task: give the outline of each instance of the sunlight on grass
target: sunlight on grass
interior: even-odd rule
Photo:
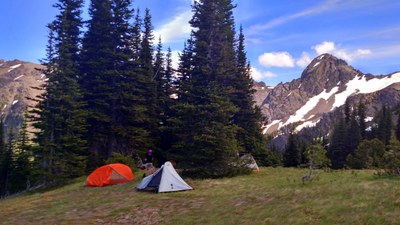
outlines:
[[[378,177],[374,175],[374,171],[353,171],[347,170],[328,172],[321,172],[317,180],[301,185],[301,176],[305,174],[306,170],[286,168],[262,168],[261,172],[249,175],[222,179],[186,180],[195,190],[182,192],[158,194],[136,191],[136,186],[141,180],[137,178],[130,183],[99,188],[88,188],[84,186],[84,177],[74,183],[48,192],[28,194],[0,201],[0,224],[72,224],[81,223],[85,224],[108,223],[137,224],[316,224],[399,224],[400,212],[400,179],[396,177]]]

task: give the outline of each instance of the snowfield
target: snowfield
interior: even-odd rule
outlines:
[[[279,125],[277,128],[278,130],[283,127],[296,122],[303,122],[295,128],[297,132],[307,127],[312,127],[316,125],[320,120],[320,118],[315,118],[315,115],[305,117],[317,106],[321,99],[326,101],[333,98],[334,101],[331,108],[327,112],[332,111],[336,108],[344,105],[347,98],[352,95],[373,93],[381,90],[393,84],[400,82],[400,72],[386,77],[380,78],[376,77],[369,80],[366,79],[366,76],[357,75],[351,80],[346,84],[346,89],[338,94],[339,87],[340,81],[337,87],[332,88],[329,92],[325,89],[319,94],[311,98],[300,108],[292,115],[285,121],[279,120],[275,120],[263,127],[263,131],[264,135],[272,126]],[[368,117],[366,120],[367,122],[372,119]],[[323,58],[322,54],[319,59]]]

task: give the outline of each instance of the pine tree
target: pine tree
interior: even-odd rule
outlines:
[[[331,160],[333,168],[338,169],[343,168],[346,158],[350,152],[347,148],[348,139],[346,138],[348,137],[347,130],[347,126],[343,114],[341,114],[338,122],[335,126],[333,130],[328,151],[328,158]]]
[[[15,151],[13,155],[14,156],[12,166],[12,171],[10,175],[10,190],[12,193],[20,191],[29,188],[31,184],[31,180],[33,177],[34,172],[30,161],[33,157],[32,152],[31,143],[28,132],[28,115],[26,110],[24,115],[24,119],[19,131],[15,145]]]
[[[7,143],[4,148],[3,156],[1,162],[0,175],[1,179],[0,184],[1,184],[0,189],[0,197],[4,197],[10,194],[10,186],[9,188],[10,182],[10,176],[12,172],[12,162],[14,150],[14,137],[15,139],[14,134],[11,128],[8,134],[8,139]]]
[[[393,127],[392,120],[392,109],[388,106],[387,105],[387,109],[384,113],[384,124],[385,142],[386,145],[390,143],[392,136],[392,131]]]
[[[237,74],[234,78],[234,89],[230,95],[232,103],[238,108],[238,112],[234,115],[234,122],[239,128],[237,137],[239,144],[243,149],[246,152],[252,153],[254,155],[262,155],[266,148],[265,147],[266,142],[261,129],[262,114],[260,109],[255,104],[253,97],[255,91],[253,88],[253,80],[250,73],[250,67],[247,60],[244,43],[244,37],[242,27],[240,29],[238,44],[236,55],[237,61]]]
[[[129,22],[134,16],[134,11],[130,9],[131,0],[113,0],[112,9],[113,18],[112,35],[114,39],[114,54],[112,63],[114,66],[113,74],[107,74],[111,80],[109,84],[114,93],[111,93],[111,104],[109,105],[111,113],[110,130],[111,131],[108,140],[108,154],[116,152],[128,156],[133,156],[137,151],[137,144],[134,138],[136,135],[136,124],[132,124],[132,117],[131,113],[136,105],[132,105],[132,101],[134,101],[138,98],[134,84],[136,82],[135,77],[137,77],[139,63],[138,54],[138,46],[132,45],[135,43],[140,44],[136,38],[140,38],[136,32],[141,32],[139,27],[135,32]]]
[[[301,156],[299,148],[297,143],[296,136],[294,133],[295,132],[290,132],[287,144],[285,148],[285,151],[283,155],[283,162],[285,167],[296,167],[300,165],[301,160]]]
[[[349,125],[350,123],[351,114],[350,103],[349,99],[346,99],[344,109],[344,113],[346,125]]]
[[[172,53],[170,48],[168,48],[166,56],[166,65],[164,74],[163,78],[164,82],[163,91],[164,89],[164,97],[166,98],[163,112],[169,111],[170,107],[174,104],[172,99],[174,98],[173,94],[176,94],[176,90],[173,85],[174,81],[173,80],[174,69],[172,67]]]
[[[1,197],[5,194],[6,190],[7,176],[6,170],[7,166],[7,152],[5,143],[4,126],[4,122],[3,115],[0,119],[0,197]]]
[[[171,57],[172,57],[171,49],[169,47],[165,59],[165,69],[162,74],[160,81],[163,85],[158,85],[161,90],[158,97],[159,105],[161,109],[160,118],[160,129],[161,141],[160,146],[162,150],[162,154],[158,154],[158,161],[161,162],[165,161],[167,158],[168,150],[171,148],[173,135],[170,131],[169,126],[170,128],[169,119],[173,113],[172,109],[176,102],[176,91],[173,85],[173,80],[172,78],[173,74],[172,61]]]
[[[60,0],[55,6],[60,12],[56,19],[52,24],[54,31],[54,42],[49,45],[48,54],[51,58],[47,58],[48,65],[52,67],[47,69],[46,75],[49,79],[46,85],[46,94],[42,96],[43,102],[39,104],[36,111],[39,115],[35,122],[34,126],[40,130],[36,139],[40,147],[36,151],[43,172],[47,173],[53,181],[62,181],[68,178],[79,176],[86,172],[86,141],[82,138],[86,131],[85,122],[86,113],[82,109],[84,105],[82,99],[82,95],[77,82],[78,74],[80,35],[80,28],[82,24],[80,15],[83,1],[72,1]]]
[[[163,104],[164,98],[163,89],[165,80],[163,79],[164,77],[164,55],[162,51],[162,45],[161,38],[160,36],[156,51],[153,70],[154,72],[153,80],[155,81],[156,85],[156,98],[158,101],[157,105],[159,106]]]
[[[258,155],[255,157],[255,161],[256,159],[258,165],[261,166],[271,167],[282,166],[282,154],[280,150],[274,145],[272,145],[265,151],[263,155],[259,156]]]
[[[395,135],[398,141],[399,139],[400,141],[400,104],[398,104],[397,109],[397,119],[396,126]]]
[[[52,127],[53,115],[50,110],[51,106],[48,98],[53,91],[54,85],[49,85],[45,83],[37,88],[44,92],[33,100],[37,102],[37,104],[34,108],[30,110],[30,117],[33,123],[33,126],[38,130],[33,133],[35,134],[33,141],[37,145],[32,149],[34,157],[34,161],[32,162],[34,170],[38,178],[37,182],[41,183],[45,183],[51,175],[51,169],[53,164],[53,160],[55,152],[51,144],[53,140],[53,134]],[[55,23],[54,21],[46,26],[49,30],[48,42],[46,50],[46,58],[41,60],[41,63],[46,66],[42,71],[48,78],[52,77],[56,70],[56,64],[55,60],[56,56],[55,48]]]
[[[397,139],[400,140],[400,116],[398,116],[396,128],[395,134]]]
[[[384,167],[385,171],[387,174],[396,175],[400,176],[400,143],[397,139],[393,138],[392,138],[389,143],[388,148],[384,155]]]
[[[191,91],[191,74],[193,70],[193,60],[194,48],[193,33],[192,33],[190,38],[184,43],[184,48],[181,55],[180,54],[180,59],[177,72],[178,72],[178,78],[175,83],[175,86],[177,86],[177,101],[180,102],[186,102],[188,97],[188,95]]]
[[[358,119],[359,127],[360,131],[361,139],[365,139],[366,137],[366,121],[365,123],[366,115],[366,108],[365,104],[361,101],[360,101],[357,108],[358,110]]]
[[[360,142],[361,138],[361,134],[360,129],[356,116],[356,110],[353,110],[351,113],[347,133],[352,135],[348,135],[347,141],[347,145],[346,147],[350,153],[354,152],[354,151]]]
[[[116,107],[119,91],[116,85],[117,81],[116,67],[115,63],[117,39],[114,35],[115,30],[113,26],[119,26],[119,24],[115,24],[112,11],[112,1],[92,0],[89,10],[91,18],[88,22],[88,30],[85,34],[83,41],[81,67],[81,78],[80,82],[84,92],[84,98],[87,103],[87,108],[89,115],[87,120],[88,124],[88,132],[87,139],[89,144],[90,160],[94,165],[89,166],[94,167],[100,164],[110,156],[112,152],[116,150],[116,137],[115,130],[116,126],[115,122],[116,118]]]
[[[192,34],[188,41],[184,43],[184,48],[181,54],[177,72],[178,77],[174,83],[176,90],[177,99],[174,101],[167,123],[168,123],[167,132],[171,135],[168,142],[169,147],[167,151],[167,157],[179,162],[183,162],[190,157],[190,152],[185,150],[189,143],[189,138],[193,135],[192,132],[195,129],[194,124],[188,123],[196,117],[193,112],[195,106],[188,104],[190,95],[191,97],[192,87],[191,75],[193,70],[193,63],[194,45],[193,36]],[[181,128],[185,125],[185,129]]]
[[[236,62],[234,44],[235,33],[232,12],[233,6],[231,1],[202,0],[195,2],[193,7],[194,15],[190,23],[194,29],[193,34],[193,52],[188,50],[183,54],[186,58],[182,60],[180,68],[190,72],[189,74],[180,74],[183,79],[189,78],[183,85],[184,92],[180,91],[179,108],[171,119],[177,139],[172,147],[173,157],[183,169],[202,170],[204,176],[226,176],[232,163],[240,149],[236,140],[237,127],[233,122],[233,117],[237,110],[236,106],[232,104],[229,94],[234,90],[232,82],[236,74]]]
[[[376,115],[375,115],[373,120],[376,125],[377,126],[373,127],[372,134],[373,132],[373,137],[378,139],[385,143],[385,145],[388,145],[391,137],[392,125],[392,113],[390,107],[386,106],[387,105],[382,105],[381,109],[377,111]]]
[[[153,27],[151,19],[150,10],[146,8],[144,17],[143,22],[143,29],[139,55],[140,67],[140,73],[142,73],[146,83],[144,87],[144,91],[145,97],[147,101],[147,112],[148,120],[146,125],[146,129],[154,143],[146,146],[149,147],[155,145],[151,148],[155,148],[158,151],[156,143],[159,143],[159,132],[158,128],[159,120],[159,111],[157,103],[157,85],[155,80],[156,72],[154,69],[153,60],[154,51],[153,44],[154,38],[153,31]]]
[[[153,51],[154,53],[153,42],[154,38],[153,31],[153,26],[151,20],[150,10],[147,7],[145,11],[145,16],[143,22],[143,34],[141,44],[140,54],[141,66],[145,74],[146,72],[148,76],[153,80],[154,75],[153,58]]]
[[[145,152],[145,149],[155,145],[154,137],[151,136],[150,128],[156,128],[157,115],[155,111],[149,112],[155,109],[156,104],[149,104],[150,98],[154,103],[156,94],[155,84],[152,78],[153,74],[148,73],[148,70],[144,69],[141,57],[142,51],[142,35],[141,31],[142,25],[142,21],[139,14],[139,10],[136,10],[136,14],[133,25],[129,27],[128,38],[125,42],[127,47],[125,50],[127,58],[123,60],[124,64],[120,71],[122,75],[117,85],[121,90],[120,109],[117,120],[121,122],[121,126],[119,142],[120,149],[117,151],[125,155],[136,156],[141,153]],[[150,61],[151,65],[154,62]]]

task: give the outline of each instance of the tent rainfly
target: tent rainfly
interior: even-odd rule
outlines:
[[[129,166],[122,164],[118,163],[115,163],[106,165],[100,167],[95,170],[88,176],[86,186],[99,187],[115,184],[119,184],[129,182],[134,179],[134,176]]]
[[[179,175],[174,168],[170,162],[166,162],[166,163],[154,173],[152,175],[145,177],[137,187],[138,191],[146,191],[167,192],[171,192],[189,190],[193,190]]]

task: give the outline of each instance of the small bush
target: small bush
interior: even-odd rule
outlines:
[[[114,151],[109,159],[106,160],[106,164],[116,163],[120,163],[128,165],[131,169],[136,171],[137,170],[135,162],[132,156],[124,155],[119,153],[115,153]]]
[[[223,163],[219,164],[209,165],[199,168],[194,168],[183,170],[182,173],[183,176],[198,179],[211,178],[216,179],[214,178],[232,177],[240,175],[249,174],[252,172],[252,169],[248,167],[246,163],[242,161],[238,161],[236,162],[232,162],[228,164],[229,165]]]

